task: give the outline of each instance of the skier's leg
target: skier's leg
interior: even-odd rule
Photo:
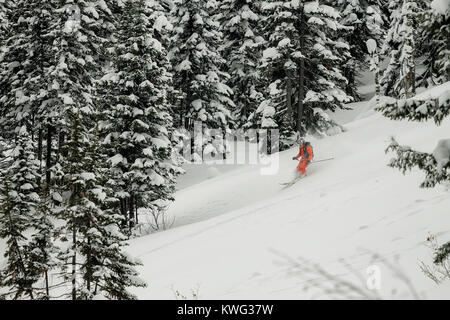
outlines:
[[[306,176],[307,172],[306,170],[309,165],[309,163],[307,162],[305,162],[304,170],[304,174],[302,175]]]
[[[306,161],[300,161],[299,165],[298,166],[298,171],[303,175],[307,174],[306,173],[306,169],[307,165]]]
[[[302,177],[302,170],[301,161],[300,161],[296,168],[296,173],[295,178],[297,179],[301,177]]]

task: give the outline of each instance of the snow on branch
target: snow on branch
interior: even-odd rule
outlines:
[[[450,180],[450,161],[444,162],[440,159],[436,159],[436,155],[423,152],[419,152],[411,149],[411,147],[399,145],[397,141],[392,136],[391,143],[386,150],[386,153],[393,152],[396,154],[396,158],[391,159],[389,165],[390,167],[399,169],[403,174],[415,167],[417,167],[426,173],[425,181],[421,185],[422,188],[430,188],[436,185]]]
[[[383,115],[393,120],[397,120],[406,119],[410,121],[423,121],[431,119],[438,125],[440,125],[443,119],[450,114],[450,89],[442,94],[439,98],[423,100],[412,98],[399,100],[393,103],[386,102],[375,110],[382,112]]]

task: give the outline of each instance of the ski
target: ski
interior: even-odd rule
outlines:
[[[292,181],[281,183],[279,184],[282,185],[283,185],[287,187],[287,186],[291,186],[297,182],[298,181],[305,177],[306,176],[304,176],[296,178]]]
[[[296,182],[306,176],[302,176],[297,178],[296,178],[292,181],[280,183],[280,185],[287,186],[285,187],[290,186],[296,183]],[[325,159],[314,161],[312,161],[311,164],[317,163],[320,162],[329,161],[335,159],[333,158],[327,158],[329,159]]]

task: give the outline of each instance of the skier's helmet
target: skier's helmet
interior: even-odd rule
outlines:
[[[298,144],[304,144],[305,142],[306,141],[302,138],[298,138],[297,141]]]

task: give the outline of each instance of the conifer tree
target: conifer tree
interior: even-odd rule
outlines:
[[[0,0],[0,61],[0,107],[1,105],[0,112],[0,120],[5,114],[4,106],[6,100],[5,95],[9,90],[9,86],[6,81],[4,69],[5,67],[5,56],[7,48],[6,47],[6,42],[9,32],[9,23],[10,25],[9,16],[9,9],[7,6],[6,1]],[[0,137],[4,136],[0,133]]]
[[[391,142],[385,152],[392,152],[397,156],[390,161],[389,166],[398,169],[404,173],[416,167],[425,172],[426,176],[424,181],[421,183],[421,187],[428,188],[434,187],[438,184],[450,183],[450,139],[443,139],[438,142],[433,153],[421,152],[413,149],[409,146],[401,145],[392,137]],[[377,109],[385,116],[394,120],[400,120],[405,119],[411,121],[418,121],[433,120],[436,125],[440,125],[444,119],[450,115],[450,89],[435,98],[421,99],[402,99],[393,103],[386,103]],[[439,263],[445,260],[450,255],[450,241],[438,249],[435,256],[435,262]]]
[[[267,49],[264,50],[261,61],[259,66],[260,70],[268,70],[264,74],[270,84],[265,94],[271,100],[266,104],[274,106],[276,113],[272,115],[277,121],[278,127],[280,130],[282,139],[291,135],[295,131],[293,105],[293,90],[295,81],[299,68],[298,59],[302,57],[300,50],[300,34],[297,28],[299,24],[300,16],[297,11],[299,5],[286,1],[282,2],[276,1],[262,2],[262,9],[265,19],[264,23],[266,27],[264,30],[267,42]],[[260,128],[267,127],[263,122]],[[265,118],[263,114],[262,122]]]
[[[50,237],[53,227],[49,219],[51,205],[43,191],[41,164],[42,156],[42,123],[38,115],[40,108],[47,100],[47,85],[45,81],[45,67],[52,62],[49,52],[49,45],[53,39],[50,33],[53,18],[52,13],[57,1],[49,0],[43,1],[5,1],[8,7],[6,13],[9,25],[8,32],[4,33],[5,37],[3,43],[4,54],[0,58],[0,84],[5,90],[1,95],[1,136],[12,145],[23,142],[21,137],[26,135],[30,156],[33,154],[34,159],[29,167],[33,169],[35,183],[33,195],[36,201],[28,211],[28,238],[23,248],[23,256],[27,258],[25,265],[28,281],[36,285],[33,289],[35,298],[49,298],[48,270],[53,267],[51,255],[57,251],[51,242]],[[12,177],[11,184],[19,183]],[[36,194],[41,195],[40,201]],[[36,132],[38,140],[36,145]]]
[[[113,14],[104,0],[70,2],[53,0],[9,2],[1,0],[0,15],[8,18],[1,23],[0,56],[0,137],[3,145],[15,147],[11,162],[3,154],[1,163],[7,162],[8,171],[2,171],[2,196],[0,200],[0,222],[8,224],[1,236],[7,238],[9,263],[1,273],[1,284],[9,290],[9,296],[48,299],[52,297],[49,274],[59,270],[71,283],[71,298],[76,299],[89,299],[98,294],[114,299],[130,299],[135,297],[127,291],[127,287],[144,285],[138,278],[134,268],[138,263],[123,252],[125,237],[119,229],[125,218],[117,213],[118,201],[110,186],[114,184],[107,163],[108,155],[89,128],[95,124],[98,117],[98,96],[96,79],[103,73],[102,68],[108,60],[105,49],[111,38]],[[151,124],[151,146],[142,152],[148,157],[142,164],[138,158],[132,167],[138,178],[132,187],[144,192],[137,200],[158,209],[165,207],[173,192],[175,178],[180,169],[172,163],[170,142],[167,137],[172,131],[166,98],[168,92],[162,89],[144,93],[148,106],[143,110]],[[159,88],[169,85],[171,75],[147,61],[141,65],[160,75],[161,80],[154,83]],[[163,62],[165,53],[156,40],[146,44],[156,52]],[[153,19],[155,34],[159,33],[161,26],[168,24],[157,15]],[[61,234],[66,246],[60,250],[53,242]],[[61,226],[55,228],[52,222],[55,217],[60,218]],[[140,170],[152,178],[141,180]],[[142,81],[142,87],[154,85],[149,81]],[[45,159],[45,173],[41,171]],[[133,138],[140,141],[137,133]]]
[[[71,283],[71,288],[70,295],[72,300],[92,298],[86,284],[82,283],[78,280],[86,270],[80,270],[83,265],[81,253],[82,244],[88,241],[89,218],[91,213],[98,210],[96,206],[90,203],[86,196],[88,189],[86,184],[89,180],[94,178],[90,172],[85,172],[90,168],[85,168],[83,162],[88,144],[86,133],[86,129],[82,122],[79,109],[75,109],[72,114],[73,118],[73,124],[69,139],[64,147],[64,151],[67,156],[64,159],[62,165],[63,176],[60,184],[63,188],[62,193],[67,192],[65,199],[61,197],[61,208],[58,217],[64,221],[64,225],[59,228],[58,233],[61,234],[61,241],[68,244],[66,248],[59,253],[58,258],[63,275],[63,278]],[[89,265],[89,260],[85,262]]]
[[[10,22],[9,18],[10,16],[10,12],[13,7],[13,3],[11,1],[7,0],[0,0],[0,55],[2,54],[2,50],[4,50],[5,49],[4,44],[5,39],[6,40],[7,36],[9,33],[10,26]]]
[[[105,171],[106,159],[96,132],[89,133],[83,123],[83,119],[77,110],[73,115],[73,126],[70,138],[66,145],[67,155],[63,169],[65,173],[63,185],[69,187],[70,193],[59,216],[67,223],[61,228],[62,240],[68,244],[67,249],[59,254],[60,265],[64,276],[71,274],[70,280],[72,288],[71,299],[91,299],[98,295],[113,299],[131,299],[135,298],[127,290],[129,286],[146,286],[143,282],[138,279],[134,268],[138,263],[123,253],[124,242],[127,238],[120,230],[121,222],[126,218],[114,212],[112,204],[118,201],[111,190],[107,186]]]
[[[51,49],[55,34],[55,28],[57,23],[55,11],[58,5],[57,0],[29,1],[20,0],[14,3],[14,10],[10,9],[7,16],[10,25],[9,30],[3,43],[5,52],[0,58],[0,90],[4,90],[1,97],[2,105],[0,123],[3,129],[1,133],[6,139],[12,139],[18,129],[17,120],[28,118],[27,122],[28,128],[33,138],[37,140],[37,157],[41,162],[45,158],[47,170],[45,183],[49,186],[51,158],[51,139],[47,139],[47,153],[43,153],[44,145],[43,140],[45,133],[49,138],[51,134],[51,126],[47,125],[51,113],[52,98],[49,94],[49,86],[47,68],[55,62]]]
[[[126,217],[130,228],[138,222],[137,212],[139,208],[149,211],[162,211],[172,199],[175,179],[180,172],[176,156],[172,154],[171,136],[173,132],[173,121],[170,113],[171,109],[167,96],[171,86],[171,76],[168,72],[167,52],[161,43],[156,38],[161,32],[161,21],[166,21],[160,7],[155,7],[155,3],[149,3],[141,1],[125,1],[118,20],[117,42],[114,47],[114,55],[111,68],[107,75],[103,77],[102,101],[104,105],[103,114],[106,120],[102,125],[102,132],[111,167],[115,196],[120,199],[120,212]]]
[[[90,179],[88,185],[90,189],[87,194],[87,199],[97,206],[97,210],[90,212],[87,224],[89,228],[86,240],[82,245],[81,253],[86,257],[84,279],[87,290],[93,298],[99,295],[110,299],[123,300],[136,299],[136,297],[127,290],[131,287],[145,287],[146,283],[139,278],[135,267],[142,263],[126,254],[124,250],[128,237],[123,233],[121,226],[128,220],[116,211],[117,205],[120,201],[115,195],[114,189],[107,160],[107,155],[101,142],[97,127],[91,133],[91,143],[86,155],[86,165],[93,169],[92,175],[96,179]]]
[[[370,71],[374,72],[375,80],[375,89],[376,103],[376,107],[379,107],[381,94],[380,81],[379,82],[380,63],[379,58],[378,47],[376,41],[373,39],[369,39],[366,43],[367,49],[370,55],[369,65]]]
[[[416,75],[415,58],[417,55],[416,44],[417,33],[415,30],[417,23],[417,18],[421,9],[415,1],[411,0],[398,0],[391,3],[391,17],[390,26],[385,41],[381,50],[381,55],[389,56],[389,62],[383,73],[380,81],[384,94],[400,98],[410,98],[415,95],[416,84],[415,81]]]
[[[54,271],[57,266],[56,256],[59,252],[59,248],[55,245],[54,240],[56,236],[55,232],[55,226],[52,220],[53,214],[52,209],[52,201],[47,195],[45,191],[41,191],[40,199],[36,206],[36,211],[30,218],[29,226],[34,231],[31,233],[30,240],[25,249],[29,257],[27,267],[31,275],[33,276],[38,288],[35,289],[36,294],[35,298],[45,300],[51,299],[50,290],[51,284],[50,273]]]
[[[232,115],[235,105],[231,98],[234,91],[226,84],[230,76],[225,72],[221,71],[225,62],[224,58],[220,55],[219,48],[223,36],[219,29],[220,25],[214,18],[214,11],[218,4],[215,0],[210,1],[202,0],[174,0],[173,21],[174,28],[169,55],[173,68],[175,88],[181,93],[181,100],[177,106],[176,124],[189,130],[193,130],[195,122],[201,122],[203,138],[198,144],[197,156],[201,157],[203,152],[216,156],[225,155],[226,151],[221,144],[212,143],[212,137],[208,130],[221,130],[223,136],[229,128],[234,127]]]
[[[1,173],[2,182],[1,186],[0,211],[0,237],[6,240],[7,247],[5,252],[6,266],[1,272],[2,285],[9,290],[8,294],[15,299],[25,296],[32,299],[35,297],[33,285],[36,281],[36,274],[29,268],[30,256],[26,249],[29,242],[26,233],[30,227],[30,222],[36,211],[36,207],[39,200],[39,196],[37,192],[38,184],[38,166],[35,157],[32,143],[28,132],[25,126],[21,126],[18,136],[11,154],[10,166]]]
[[[450,80],[450,6],[442,8],[439,1],[426,2],[426,9],[421,13],[420,20],[418,27],[418,37],[417,46],[421,55],[425,57],[424,64],[426,69],[418,77],[418,84],[427,87],[431,85],[438,85]]]
[[[230,76],[228,84],[233,91],[232,100],[236,105],[234,118],[238,127],[242,127],[248,120],[249,115],[254,112],[263,98],[264,83],[262,81],[260,72],[258,66],[262,50],[264,44],[264,40],[259,34],[261,26],[260,9],[261,1],[239,0],[226,0],[220,2],[218,17],[221,24],[224,40],[221,49],[222,56],[226,58],[227,62],[225,69]]]
[[[101,176],[91,162],[93,139],[87,128],[94,126],[98,112],[96,102],[97,93],[95,80],[100,74],[105,61],[103,53],[113,26],[111,23],[112,13],[104,1],[85,1],[66,5],[62,4],[55,13],[59,19],[54,32],[55,40],[52,44],[55,64],[48,66],[49,97],[51,97],[46,105],[47,112],[53,116],[52,125],[58,135],[58,162],[52,166],[56,183],[53,199],[58,202],[55,212],[64,222],[59,231],[67,247],[58,254],[59,266],[64,276],[71,284],[71,299],[92,299],[95,293],[95,284],[99,281],[94,275],[98,272],[109,268],[99,264],[100,257],[93,257],[93,247],[98,247],[106,235],[94,228],[94,223],[103,212],[101,202],[104,192],[99,188]],[[116,251],[121,254],[121,245],[116,244]],[[105,224],[98,227],[104,228]]]
[[[384,16],[384,1],[374,0],[369,1],[351,0],[338,0],[338,9],[341,16],[340,22],[348,28],[338,32],[344,34],[344,38],[350,47],[350,55],[343,66],[344,74],[348,81],[346,88],[346,93],[359,101],[360,97],[357,88],[358,84],[356,78],[361,71],[367,69],[366,59],[368,55],[366,44],[367,40],[374,39],[377,43],[381,43],[383,37],[385,32],[385,28],[387,17]],[[330,6],[334,4],[334,1],[329,1]]]
[[[347,81],[340,69],[340,65],[348,55],[349,46],[344,42],[333,40],[334,33],[345,28],[338,22],[339,13],[331,7],[317,2],[289,1],[264,1],[261,8],[265,13],[263,23],[265,27],[263,36],[269,43],[264,51],[260,68],[266,71],[265,75],[272,84],[269,88],[275,89],[265,93],[267,97],[272,100],[271,105],[275,106],[277,123],[280,130],[281,140],[288,137],[294,130],[302,134],[308,131],[315,133],[322,133],[334,125],[324,118],[323,110],[334,110],[341,107],[352,99],[343,91]]]
[[[26,53],[32,49],[29,45],[26,35],[28,28],[27,18],[29,18],[31,14],[23,1],[9,6],[10,2],[3,2],[2,6],[6,24],[2,24],[3,31],[1,36],[2,46],[0,50],[0,89],[1,97],[0,124],[3,129],[1,132],[3,138],[12,139],[18,131],[21,125],[17,120],[21,121],[29,115],[28,97],[24,89],[24,83],[28,75],[25,71],[26,67],[30,62],[30,56]]]

